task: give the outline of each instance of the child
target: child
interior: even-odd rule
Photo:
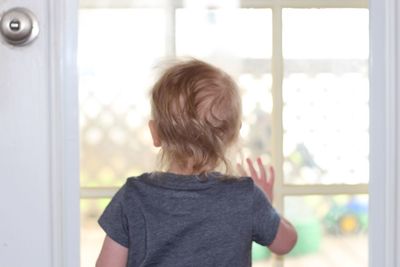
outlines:
[[[229,163],[225,156],[225,152],[238,138],[241,122],[241,102],[237,87],[233,79],[220,69],[198,60],[190,60],[178,63],[167,69],[154,86],[151,93],[152,107],[152,119],[149,124],[154,146],[161,148],[162,158],[166,168],[165,172],[144,173],[138,177],[127,179],[126,183],[116,194],[99,219],[99,224],[107,234],[96,267],[142,266],[183,267],[202,266],[251,266],[251,246],[253,241],[266,246],[274,253],[284,254],[290,251],[297,241],[296,231],[288,221],[278,215],[271,205],[274,176],[273,169],[269,168],[269,178],[260,159],[257,159],[259,174],[255,169],[251,160],[247,160],[251,175],[247,178],[243,166],[237,165],[242,177],[231,176]],[[227,175],[215,171],[221,163],[226,166]]]

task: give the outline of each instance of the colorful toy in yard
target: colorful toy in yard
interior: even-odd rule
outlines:
[[[323,221],[327,232],[333,234],[337,235],[342,234],[354,234],[366,231],[368,227],[368,205],[366,201],[362,201],[356,197],[352,197],[350,201],[345,204],[339,204],[335,202],[332,203],[330,211],[326,215]]]

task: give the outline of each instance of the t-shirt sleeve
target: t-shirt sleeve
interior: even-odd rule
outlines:
[[[101,227],[111,239],[125,247],[129,247],[128,223],[126,215],[124,211],[123,205],[123,201],[124,193],[126,189],[126,185],[124,185],[114,196],[100,217],[98,222]]]
[[[253,204],[253,240],[261,245],[268,246],[272,243],[276,236],[280,222],[280,216],[272,206],[270,202],[267,198],[263,192],[258,186],[254,185]]]

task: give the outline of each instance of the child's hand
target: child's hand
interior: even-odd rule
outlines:
[[[268,167],[268,175],[265,168],[262,162],[261,158],[257,158],[257,164],[259,169],[259,173],[255,170],[252,159],[247,158],[246,161],[248,165],[250,171],[250,175],[253,180],[264,192],[272,203],[273,201],[273,189],[275,178],[275,172],[273,167],[271,166]],[[245,176],[249,176],[242,165],[243,164],[238,163],[237,165],[237,169],[240,175]]]

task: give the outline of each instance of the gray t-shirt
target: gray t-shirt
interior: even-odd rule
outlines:
[[[266,246],[271,244],[275,237],[280,221],[279,216],[263,193],[253,182],[249,177],[234,179],[221,179],[221,173],[211,173],[206,178],[193,175],[178,175],[170,173],[145,173],[138,177],[129,178],[125,184],[115,195],[99,219],[99,223],[109,237],[129,250],[127,267],[148,266],[177,267],[236,266],[240,267],[251,266],[251,245],[253,241]]]

